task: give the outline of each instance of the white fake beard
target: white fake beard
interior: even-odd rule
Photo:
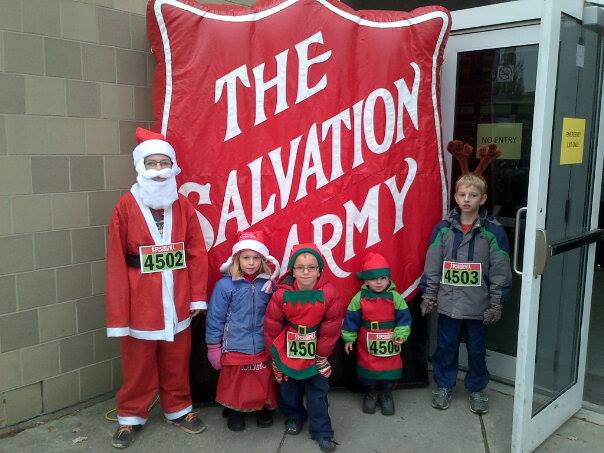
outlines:
[[[173,168],[167,168],[160,170],[150,169],[138,173],[137,180],[140,197],[145,205],[153,209],[164,209],[170,206],[178,197],[175,172]],[[167,178],[162,181],[156,181],[152,178],[158,177]]]

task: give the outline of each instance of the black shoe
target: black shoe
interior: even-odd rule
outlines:
[[[256,422],[258,427],[264,428],[269,427],[273,425],[273,411],[265,408],[261,410],[256,413]]]
[[[364,396],[363,400],[362,409],[363,412],[369,414],[373,414],[376,412],[376,408],[378,400],[378,392],[374,389],[370,389]]]
[[[330,438],[320,438],[316,440],[322,452],[331,452],[335,451],[337,447],[337,443]]]
[[[302,429],[303,425],[303,422],[299,420],[292,418],[288,418],[285,423],[285,429],[286,433],[291,435],[295,435],[299,434]]]
[[[395,411],[394,403],[391,391],[387,390],[388,391],[382,391],[379,396],[379,400],[381,407],[381,413],[387,416],[394,415]]]
[[[112,438],[112,445],[113,447],[121,449],[129,447],[133,443],[135,436],[136,432],[141,429],[142,425],[119,425],[117,429]]]
[[[241,412],[233,410],[230,410],[227,419],[227,427],[232,431],[242,431],[246,428],[244,414]]]

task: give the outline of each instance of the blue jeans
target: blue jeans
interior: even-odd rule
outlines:
[[[464,380],[464,385],[469,392],[478,392],[483,390],[491,379],[486,366],[486,327],[481,320],[463,319],[455,319],[439,313],[437,332],[437,347],[432,359],[433,375],[438,387],[453,388],[456,382],[459,358],[459,348],[462,332],[465,333],[468,358],[468,371]]]
[[[309,431],[312,439],[327,438],[331,439],[334,435],[328,410],[329,405],[328,400],[329,383],[328,379],[319,374],[303,380],[297,380],[290,377],[279,385],[279,407],[285,416],[303,422],[309,418]],[[304,395],[306,395],[307,408],[304,407],[303,402]]]

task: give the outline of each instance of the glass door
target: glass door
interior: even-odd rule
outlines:
[[[592,229],[598,222],[594,218],[598,208],[593,203],[597,166],[601,172],[602,145],[597,143],[602,87],[602,39],[594,32],[583,28],[580,22],[560,13],[560,1],[545,2],[543,19],[541,24],[533,139],[522,278],[512,448],[514,452],[532,451],[581,407],[584,381],[587,334],[595,242],[604,238],[602,230]]]
[[[489,187],[486,207],[504,227],[511,242],[515,236],[517,227],[521,229],[519,236],[524,237],[524,224],[516,225],[516,213],[527,205],[532,141],[533,119],[536,85],[539,26],[526,26],[517,28],[451,36],[446,48],[442,79],[443,135],[445,144],[454,139],[469,143],[476,149],[483,144],[497,143],[502,151],[502,156],[494,162],[484,175]],[[492,377],[512,383],[515,376],[515,364],[521,288],[521,276],[514,274],[511,300],[504,308],[502,320],[488,329],[487,344],[487,365]],[[449,181],[455,181],[459,175],[458,163],[449,161]],[[460,364],[463,368],[467,363],[465,345],[460,347]],[[473,159],[469,168],[474,168],[477,159]]]

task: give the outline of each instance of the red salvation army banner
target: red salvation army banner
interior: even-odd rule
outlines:
[[[448,205],[439,110],[440,63],[452,20],[446,8],[424,7],[410,12],[378,11],[356,11],[334,0],[264,1],[251,7],[202,4],[189,0],[151,0],[148,7],[148,34],[157,63],[153,83],[153,102],[157,127],[174,147],[182,170],[179,189],[196,207],[209,253],[211,285],[219,276],[219,266],[229,257],[237,230],[263,230],[271,253],[281,263],[284,274],[293,244],[314,241],[325,256],[327,273],[345,299],[359,289],[355,274],[361,268],[363,256],[370,251],[382,253],[389,261],[398,290],[408,296],[417,288],[432,227],[441,219]]]

